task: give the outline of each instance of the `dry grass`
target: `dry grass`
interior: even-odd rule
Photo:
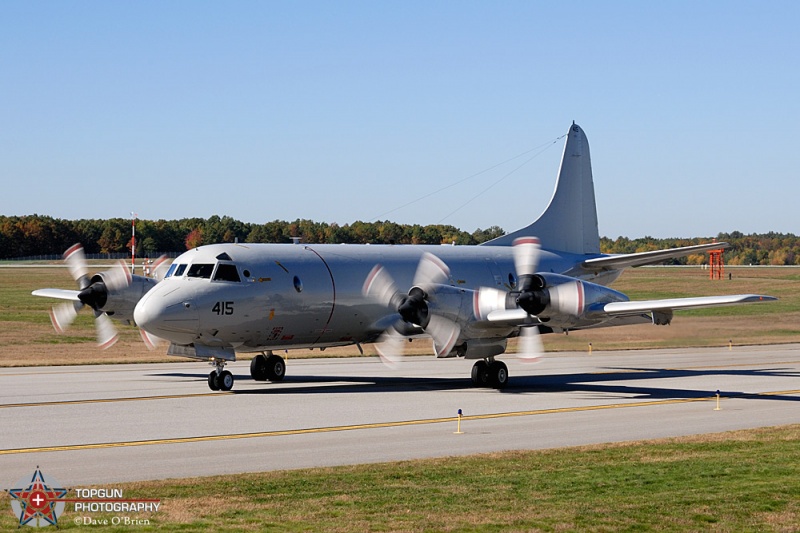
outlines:
[[[635,299],[741,293],[757,293],[779,296],[781,302],[677,313],[671,326],[643,325],[572,332],[568,335],[546,335],[543,340],[547,351],[586,351],[590,342],[594,350],[705,346],[726,346],[730,340],[736,345],[786,343],[800,342],[800,268],[743,268],[728,268],[733,275],[733,280],[709,281],[706,272],[696,268],[645,268],[627,270],[613,286]],[[64,268],[16,268],[0,267],[0,366],[54,365],[182,361],[165,355],[163,350],[149,352],[140,340],[138,330],[130,326],[120,326],[120,342],[108,350],[100,351],[95,347],[93,321],[90,312],[82,312],[66,336],[56,334],[49,323],[48,310],[54,301],[31,296],[31,291],[44,287],[73,288],[74,284]],[[355,346],[324,350],[298,350],[289,352],[291,358],[316,357],[343,357],[359,355]],[[428,355],[432,353],[430,343],[423,340],[408,344],[408,354]],[[366,355],[375,355],[374,347],[368,345],[363,347]],[[511,340],[509,351],[515,351],[515,341]]]

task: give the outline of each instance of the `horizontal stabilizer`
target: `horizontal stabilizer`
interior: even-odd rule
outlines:
[[[587,270],[612,270],[649,265],[660,264],[667,260],[682,257],[693,254],[704,253],[710,250],[723,249],[730,247],[728,243],[712,243],[668,249],[628,254],[613,255],[586,260],[582,263],[582,267]]]
[[[75,301],[80,301],[78,296],[80,291],[61,289],[45,288],[47,289],[39,289],[32,292],[32,295],[36,296],[52,298]]]
[[[711,296],[638,301],[616,302],[608,303],[603,306],[603,311],[610,315],[615,316],[657,311],[691,309],[722,306],[771,301],[778,300],[775,297],[751,294],[744,294],[740,295]]]

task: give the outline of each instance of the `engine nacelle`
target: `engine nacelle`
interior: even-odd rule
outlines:
[[[159,282],[155,279],[136,275],[132,275],[130,284],[121,288],[108,288],[115,286],[106,279],[109,275],[106,271],[95,274],[91,279],[89,289],[95,293],[96,298],[92,307],[107,314],[118,321],[132,323],[134,308],[143,295]]]
[[[442,284],[433,286],[433,290],[426,294],[427,299],[427,303],[432,312],[463,326],[472,320],[472,304],[474,291],[469,289],[465,289]]]
[[[517,291],[506,292],[495,289],[482,288],[475,296],[473,304],[475,317],[479,320],[487,320],[492,312],[501,311],[522,310],[553,326],[566,328],[578,325],[602,321],[606,316],[592,317],[592,308],[600,304],[630,300],[625,294],[601,285],[554,273],[539,273],[531,276],[526,285],[529,289],[523,292]]]

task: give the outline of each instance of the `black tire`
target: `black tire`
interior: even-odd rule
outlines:
[[[259,381],[267,381],[267,357],[262,354],[258,354],[251,360],[250,369],[251,376],[254,380]]]
[[[229,391],[233,388],[234,380],[232,373],[226,370],[220,373],[217,377],[216,382],[218,386],[221,391]]]
[[[491,386],[497,389],[502,389],[506,387],[509,379],[508,370],[506,364],[501,361],[494,361],[489,367],[489,371],[491,383]]]
[[[474,386],[483,387],[489,386],[490,377],[489,366],[484,360],[479,360],[473,365],[471,376],[472,382]]]
[[[215,391],[219,390],[219,387],[217,383],[217,375],[216,371],[213,371],[209,374],[208,379],[208,384],[209,388],[213,391]]]
[[[280,381],[284,378],[286,370],[285,362],[283,358],[274,354],[266,358],[266,378],[271,381]]]

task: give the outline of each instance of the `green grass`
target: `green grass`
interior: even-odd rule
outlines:
[[[542,451],[511,452],[478,456],[256,474],[113,485],[123,489],[124,498],[161,498],[163,510],[148,517],[152,525],[141,530],[198,531],[524,531],[791,531],[800,530],[800,425],[695,437]],[[10,512],[0,517],[0,527],[9,530],[16,526]],[[67,512],[58,524],[64,529],[73,529],[74,513]],[[111,531],[130,528],[102,528]]]

